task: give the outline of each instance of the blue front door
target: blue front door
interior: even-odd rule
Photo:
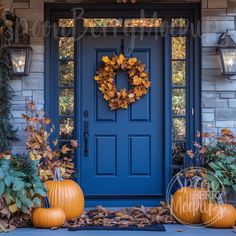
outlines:
[[[152,205],[157,204],[160,198],[164,193],[164,152],[163,148],[164,140],[163,83],[163,45],[161,37],[146,36],[142,41],[136,40],[132,51],[130,48],[131,40],[129,37],[113,36],[94,38],[90,36],[84,36],[82,43],[82,74],[81,78],[82,96],[80,103],[83,111],[82,125],[83,137],[81,144],[80,170],[81,184],[86,196],[88,205],[94,205],[101,204],[109,206],[128,205],[135,205],[139,204]],[[150,75],[150,80],[152,84],[147,95],[125,110],[111,111],[107,103],[103,98],[96,83],[93,79],[94,76],[103,56],[108,55],[119,54],[122,40],[124,43],[124,52],[131,52],[131,56],[137,57],[141,61],[146,64],[146,68]],[[116,81],[118,88],[128,88],[127,75],[123,72],[119,72]]]

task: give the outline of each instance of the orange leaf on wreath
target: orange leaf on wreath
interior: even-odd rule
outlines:
[[[70,151],[72,150],[68,148],[67,145],[63,145],[61,151],[63,154],[66,154]]]

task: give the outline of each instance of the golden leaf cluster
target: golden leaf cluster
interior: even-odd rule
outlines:
[[[77,148],[78,144],[76,140],[71,140],[71,146],[63,145],[60,149],[58,139],[50,142],[51,136],[54,132],[54,127],[52,124],[50,119],[45,117],[44,111],[37,111],[36,106],[34,102],[30,101],[27,105],[27,114],[22,114],[22,116],[26,122],[26,127],[25,129],[27,138],[26,141],[26,147],[29,152],[29,155],[32,160],[39,160],[38,168],[39,166],[39,175],[43,181],[46,181],[53,178],[54,170],[57,167],[59,167],[64,178],[70,178],[75,172],[75,168],[72,156],[73,149]]]
[[[118,55],[120,56],[115,55],[111,58],[105,55],[102,59],[103,64],[98,70],[94,78],[94,80],[98,82],[99,89],[103,94],[104,99],[107,101],[111,110],[123,109],[127,109],[130,104],[135,102],[147,93],[148,89],[151,85],[148,73],[145,69],[145,65],[140,62],[135,57],[127,58],[122,54]],[[129,77],[130,90],[129,88],[128,92],[125,88],[118,91],[114,81],[117,73],[120,70],[126,71]]]

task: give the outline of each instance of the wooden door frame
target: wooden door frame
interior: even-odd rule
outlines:
[[[195,29],[199,28],[200,16],[200,4],[188,4],[184,3],[168,4],[149,3],[123,4],[108,3],[104,4],[62,3],[45,3],[45,20],[53,23],[59,18],[72,18],[71,8],[82,7],[85,11],[84,17],[121,17],[140,17],[140,9],[145,9],[145,16],[151,16],[155,8],[158,16],[163,17],[170,22],[171,17],[186,17],[192,22]],[[189,100],[187,106],[187,118],[189,122],[187,132],[188,139],[187,148],[192,148],[192,142],[197,131],[201,129],[201,50],[200,37],[191,37],[187,32],[187,37],[189,41],[187,53],[192,56],[188,56],[187,75],[189,85],[187,97]],[[164,118],[165,122],[164,127],[164,145],[163,149],[165,154],[164,169],[165,176],[164,177],[165,182],[163,192],[164,194],[171,177],[171,158],[172,154],[171,149],[171,116],[172,112],[171,107],[171,46],[171,36],[168,34],[164,39],[164,53],[163,57],[164,65],[163,71],[165,80],[164,83]],[[58,105],[52,93],[52,89],[55,88],[55,80],[58,76],[53,68],[57,68],[55,57],[56,44],[53,38],[53,31],[45,39],[45,107],[46,115],[52,118],[52,120],[55,124],[56,117],[54,117]],[[75,62],[75,101],[82,98],[77,96],[81,95],[80,87],[78,83],[83,78],[76,78],[82,69],[81,64]],[[82,120],[82,112],[77,107],[75,110],[75,133],[79,143],[82,137],[77,122],[81,124]],[[75,55],[81,52],[81,41],[75,43]],[[75,154],[77,158],[76,164],[80,171],[80,150]],[[196,115],[190,114],[193,107]],[[79,32],[79,22],[75,31]],[[162,199],[166,196],[162,195],[159,199]],[[79,176],[77,181],[80,182]],[[55,126],[58,130],[58,125]]]

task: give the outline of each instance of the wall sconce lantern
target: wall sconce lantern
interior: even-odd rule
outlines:
[[[32,49],[29,45],[18,45],[16,44],[9,47],[10,48],[10,52],[13,69],[13,76],[25,76],[29,74],[30,66],[31,59]]]
[[[219,36],[219,41],[218,52],[220,57],[220,61],[221,65],[222,75],[227,76],[231,76],[236,75],[236,44],[229,34],[228,33],[228,29],[227,31]]]

